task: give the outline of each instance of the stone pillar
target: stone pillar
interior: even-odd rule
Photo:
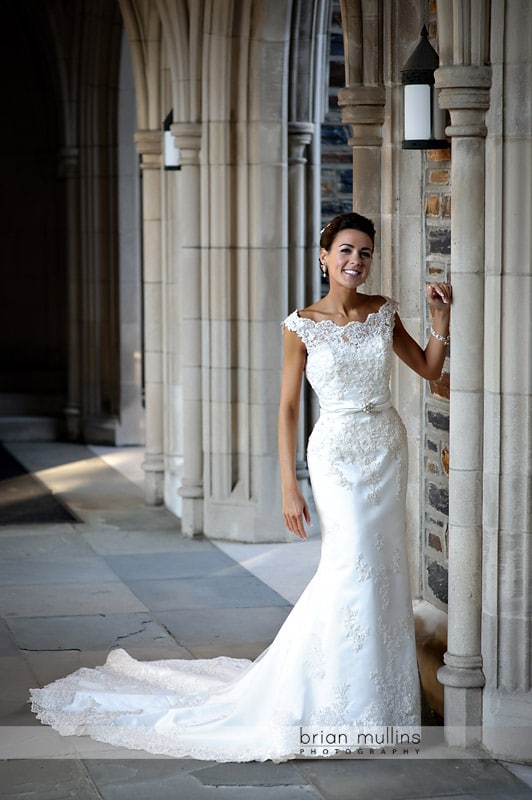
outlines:
[[[161,241],[161,159],[162,135],[160,131],[142,130],[135,134],[135,142],[141,158],[142,180],[143,279],[144,301],[144,369],[146,424],[146,438],[145,455],[142,467],[145,473],[145,500],[148,505],[160,505],[164,501],[163,414],[162,325],[162,274]]]
[[[186,299],[181,308],[182,329],[183,405],[183,472],[179,493],[182,499],[182,531],[185,535],[192,536],[203,532],[204,520],[202,394],[202,305],[200,215],[200,165],[201,127],[200,123],[188,123],[182,122],[171,125],[176,146],[181,152],[181,171],[176,175],[179,182],[177,197],[177,223],[179,230],[179,256],[182,280],[186,288]]]
[[[353,209],[374,220],[377,231],[375,246],[376,252],[371,275],[367,283],[367,292],[380,291],[379,253],[380,251],[381,185],[382,127],[384,120],[385,98],[385,88],[381,86],[352,85],[339,89],[338,102],[342,109],[342,121],[351,126],[352,135],[349,142],[353,149]]]
[[[451,123],[446,132],[452,139],[452,190],[453,214],[451,248],[451,273],[453,288],[452,336],[456,343],[451,356],[449,513],[449,549],[448,648],[438,677],[445,687],[445,724],[448,744],[459,746],[470,746],[480,741],[481,709],[481,690],[484,683],[481,652],[481,582],[483,435],[484,378],[483,373],[484,345],[484,242],[485,192],[485,114],[489,106],[490,68],[474,66],[446,66],[436,71],[436,85],[440,90],[440,105],[450,111]]]
[[[289,308],[291,312],[296,308],[300,309],[306,306],[306,284],[307,222],[306,164],[305,149],[311,142],[314,129],[313,123],[293,122],[288,125],[288,191],[289,217],[288,221],[289,243],[288,277],[289,285]],[[309,475],[306,460],[307,418],[306,384],[301,396],[298,441],[296,455],[296,475],[299,480],[307,480]]]
[[[80,305],[79,220],[79,150],[75,147],[66,147],[59,152],[59,172],[66,182],[67,273],[68,277],[68,375],[67,402],[64,411],[66,419],[68,441],[78,441],[81,434],[81,397],[80,384],[81,380],[80,369],[81,364],[80,351]]]
[[[142,289],[141,237],[140,224],[141,214],[139,160],[133,137],[138,127],[136,113],[136,102],[133,70],[127,37],[125,29],[122,34],[119,81],[117,140],[118,141],[117,176],[118,204],[117,211],[118,249],[118,280],[117,284],[119,313],[118,326],[120,387],[118,402],[119,416],[116,427],[115,442],[116,446],[145,445],[145,416],[142,393]]]
[[[482,649],[486,682],[483,692],[483,745],[496,757],[513,761],[532,761],[532,492],[531,480],[532,456],[532,270],[530,258],[532,251],[532,126],[532,108],[530,103],[532,19],[518,3],[492,4],[491,107],[488,115],[486,217],[491,222],[486,233],[486,345],[484,467],[484,532]]]

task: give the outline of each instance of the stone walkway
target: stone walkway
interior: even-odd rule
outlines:
[[[267,546],[216,545],[204,539],[187,540],[179,535],[176,518],[161,508],[146,508],[139,485],[83,445],[24,443],[8,444],[12,453],[65,501],[81,521],[73,524],[0,527],[0,673],[3,679],[0,700],[0,797],[9,798],[101,800],[209,800],[213,798],[264,800],[415,800],[435,797],[460,800],[519,800],[532,797],[532,767],[501,764],[480,753],[451,752],[437,747],[415,756],[382,758],[374,755],[346,760],[300,760],[278,765],[272,763],[230,764],[156,758],[73,737],[63,738],[36,722],[27,705],[29,687],[43,685],[80,667],[102,664],[109,649],[119,644],[137,659],[225,656],[255,657],[271,642],[314,567],[318,552],[317,542],[300,550],[303,566],[296,573],[299,589],[287,578],[297,544]],[[266,581],[268,563],[274,574]]]

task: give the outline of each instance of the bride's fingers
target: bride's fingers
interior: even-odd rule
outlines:
[[[304,527],[302,515],[290,514],[284,514],[285,523],[289,530],[302,539],[306,539],[307,537]]]
[[[445,302],[445,296],[440,285],[436,284],[430,284],[428,288],[429,288],[429,299],[440,299]]]
[[[441,300],[444,304],[448,304],[450,302],[452,294],[452,288],[450,284],[444,283],[430,283],[427,287],[427,294],[428,300]]]
[[[293,524],[292,531],[299,537],[303,539],[306,538],[306,534],[304,528],[302,516],[295,519]]]
[[[307,536],[306,532],[303,527],[303,525],[301,525],[295,533],[300,538],[304,540],[308,537]]]

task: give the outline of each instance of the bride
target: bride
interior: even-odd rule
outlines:
[[[372,221],[354,212],[335,217],[321,233],[320,264],[331,285],[327,296],[307,308],[292,312],[283,323],[285,352],[279,418],[279,440],[284,520],[295,535],[306,539],[305,524],[310,524],[309,510],[296,481],[295,462],[299,399],[304,371],[320,402],[320,416],[308,441],[308,466],[322,534],[321,558],[318,569],[269,648],[254,661],[229,658],[138,662],[119,649],[112,651],[103,667],[82,669],[43,688],[31,690],[34,711],[41,720],[64,735],[89,735],[96,740],[162,755],[222,761],[281,760],[346,752],[357,743],[357,731],[411,728],[419,725],[419,685],[405,544],[406,440],[403,424],[391,404],[389,384],[393,352],[421,377],[433,380],[440,376],[448,341],[451,291],[450,284],[428,283],[426,296],[432,312],[432,332],[424,351],[405,331],[392,300],[359,292],[371,269],[375,230]]]

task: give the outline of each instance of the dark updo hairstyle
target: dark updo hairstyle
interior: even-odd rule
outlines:
[[[368,235],[371,239],[373,246],[375,238],[375,228],[374,223],[370,219],[355,212],[348,212],[334,217],[321,232],[320,241],[320,247],[329,251],[336,236],[342,230],[350,229],[360,231]]]

